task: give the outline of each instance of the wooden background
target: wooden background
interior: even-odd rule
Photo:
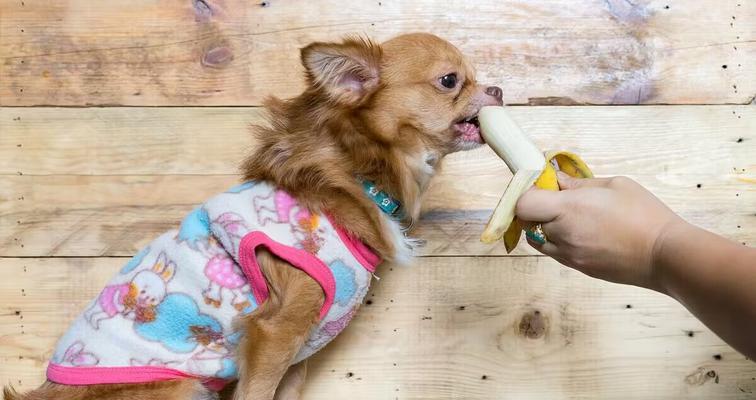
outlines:
[[[237,163],[252,144],[245,127],[259,117],[258,105],[266,95],[291,96],[303,87],[297,49],[311,41],[335,39],[350,32],[364,33],[381,40],[406,31],[431,31],[454,42],[475,62],[481,80],[502,86],[513,115],[544,149],[554,145],[581,153],[598,175],[628,175],[640,181],[690,221],[749,246],[756,244],[756,4],[753,0],[654,0],[316,1],[166,0],[160,1],[0,0],[0,384],[12,383],[24,391],[40,383],[54,342],[85,304],[137,249],[180,220],[194,205],[237,182]],[[347,331],[313,360],[305,399],[599,399],[756,398],[756,365],[727,346],[675,301],[650,291],[592,280],[524,247],[506,257],[502,247],[479,244],[478,235],[511,175],[488,148],[448,157],[445,172],[434,181],[416,236],[429,240],[413,268],[382,267],[367,304]]]

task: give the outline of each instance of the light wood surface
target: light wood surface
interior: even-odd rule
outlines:
[[[0,110],[0,128],[5,133],[0,140],[0,216],[0,252],[10,256],[128,256],[168,228],[175,227],[186,213],[209,197],[237,183],[237,163],[252,143],[246,127],[259,119],[256,109],[236,108],[93,108],[77,110],[54,108],[7,108]],[[740,242],[755,244],[756,157],[756,108],[749,106],[657,106],[649,107],[513,107],[512,114],[545,150],[555,144],[577,152],[589,163],[597,175],[628,175],[638,180],[688,220]],[[449,156],[426,198],[422,220],[415,233],[429,242],[418,254],[433,255],[504,255],[503,247],[480,244],[479,234],[512,174],[488,147]],[[534,254],[533,250],[523,246],[516,254]]]
[[[506,103],[679,104],[748,104],[756,93],[756,3],[749,0],[644,0],[468,1],[326,0],[322,1],[170,0],[137,0],[124,2],[1,0],[0,35],[0,105],[258,105],[266,95],[291,96],[303,88],[297,50],[311,41],[335,40],[349,33],[359,33],[383,40],[407,31],[430,31],[451,40],[468,54],[479,70],[479,79],[504,86]]]
[[[192,207],[237,182],[237,164],[253,144],[247,126],[260,120],[259,104],[268,95],[288,97],[303,89],[297,49],[315,40],[334,40],[353,32],[382,40],[410,31],[431,31],[456,43],[477,67],[479,81],[502,85],[506,103],[549,107],[514,107],[510,113],[544,150],[557,147],[580,153],[598,175],[628,175],[641,182],[686,219],[746,245],[756,246],[756,2],[748,0],[646,0],[358,1],[204,0],[63,1],[0,0],[0,384],[12,383],[23,391],[40,383],[55,341],[86,303],[138,248],[177,223]],[[477,239],[511,175],[489,148],[448,156],[442,173],[432,182],[415,235],[428,241],[412,268],[382,266],[367,303],[346,331],[312,360],[304,399],[756,399],[756,364],[731,349],[672,299],[643,289],[600,282],[561,266],[524,245],[505,258],[503,246],[483,246]]]
[[[433,398],[625,398],[628,393],[637,398],[749,398],[756,389],[756,366],[730,349],[673,300],[644,290],[599,282],[571,271],[546,258],[537,256],[523,245],[513,257],[479,257],[504,254],[502,246],[486,246],[477,241],[482,227],[510,176],[502,162],[487,148],[450,156],[428,196],[416,235],[429,241],[415,267],[404,269],[383,266],[371,300],[345,334],[314,360],[305,398]],[[236,162],[252,144],[245,127],[259,118],[259,110],[246,108],[0,108],[0,195],[1,269],[10,279],[0,280],[0,378],[26,389],[39,383],[55,339],[115,270],[152,237],[173,226],[196,204],[236,182]],[[754,166],[756,113],[751,106],[658,106],[650,107],[515,107],[511,113],[544,149],[555,142],[584,156],[599,175],[628,174],[641,181],[686,218],[736,240],[751,243],[756,240]]]
[[[579,398],[607,399],[656,398],[744,399],[756,392],[756,367],[724,344],[672,299],[646,290],[601,282],[565,268],[545,257],[492,258],[432,257],[419,259],[415,266],[403,268],[382,267],[368,299],[347,331],[314,358],[304,398],[369,399],[435,399],[458,398],[468,399]],[[16,259],[0,258],[0,270],[14,279],[0,279],[0,301],[4,309],[0,317],[0,377],[11,378],[19,388],[32,388],[43,380],[43,367],[58,336],[127,258]]]

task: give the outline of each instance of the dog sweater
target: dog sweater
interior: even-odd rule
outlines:
[[[69,385],[140,383],[190,377],[201,379],[210,388],[217,390],[238,376],[235,354],[241,335],[231,323],[236,317],[253,311],[268,298],[268,287],[256,259],[255,250],[261,246],[309,275],[321,285],[325,295],[319,322],[296,357],[294,364],[308,357],[326,345],[348,324],[367,292],[373,271],[380,260],[369,248],[332,223],[325,214],[314,214],[303,208],[287,193],[263,182],[247,182],[212,198],[189,214],[178,229],[163,234],[134,256],[107,284],[59,341],[47,371],[48,380]]]

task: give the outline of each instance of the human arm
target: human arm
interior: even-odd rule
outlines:
[[[522,196],[517,205],[517,214],[520,220],[541,223],[548,240],[544,245],[528,240],[531,245],[562,263],[594,277],[615,282],[640,286],[656,290],[676,298],[711,329],[726,341],[749,357],[756,358],[756,250],[733,242],[685,222],[648,191],[634,181],[623,177],[577,180],[560,173],[560,193],[533,189]]]

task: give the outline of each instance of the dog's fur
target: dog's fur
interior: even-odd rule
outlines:
[[[268,181],[287,191],[312,210],[329,212],[338,224],[370,246],[386,261],[407,262],[411,246],[398,223],[387,217],[364,194],[356,176],[371,180],[402,203],[405,217],[404,226],[410,226],[419,217],[421,197],[445,154],[479,146],[481,137],[462,136],[464,120],[475,116],[481,106],[501,104],[501,89],[477,85],[471,66],[454,46],[439,38],[428,34],[410,34],[397,37],[380,45],[365,39],[349,38],[340,43],[314,43],[301,50],[301,59],[306,71],[307,89],[296,98],[286,101],[271,99],[267,101],[268,124],[253,127],[258,146],[242,165],[244,179]],[[270,298],[254,312],[237,322],[245,334],[238,351],[240,378],[233,395],[236,400],[297,399],[304,381],[305,364],[290,365],[317,320],[324,298],[322,289],[311,277],[264,250],[257,254],[270,288]],[[217,398],[196,381],[185,380],[147,384],[86,386],[74,387],[49,383],[21,396],[8,387],[4,390],[5,400],[79,400],[92,399],[115,400],[196,400]],[[440,78],[455,73],[459,82],[452,88],[444,87]]]

